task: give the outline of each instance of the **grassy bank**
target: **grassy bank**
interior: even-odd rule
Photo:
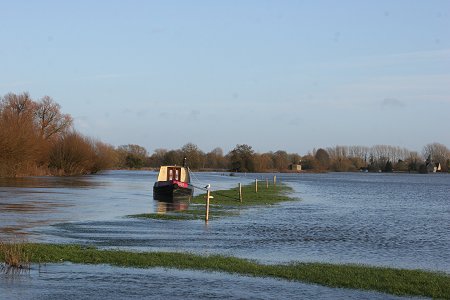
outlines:
[[[255,192],[255,183],[248,185],[242,186],[242,203],[239,198],[239,191],[238,187],[226,190],[211,191],[212,198],[210,204],[210,219],[222,217],[239,215],[239,209],[251,206],[272,205],[282,202],[295,200],[295,198],[290,197],[289,194],[293,189],[283,184],[279,184],[275,186],[271,184],[267,187],[265,182],[258,183],[258,192]],[[205,215],[205,203],[206,193],[193,197],[187,210],[181,211],[173,211],[168,213],[162,214],[157,213],[132,215],[128,217],[157,219],[164,220],[191,220],[204,219]]]
[[[316,263],[300,263],[285,265],[264,265],[249,260],[215,255],[211,256],[204,256],[182,253],[173,253],[155,252],[143,253],[109,250],[101,250],[72,245],[24,244],[24,250],[32,262],[47,263],[58,263],[64,261],[86,264],[108,264],[117,266],[145,268],[159,267],[196,270],[217,271],[248,276],[265,277],[270,277],[318,284],[331,287],[347,288],[377,291],[397,295],[425,296],[436,298],[445,298],[450,299],[450,276],[446,274],[436,273],[417,270],[406,270],[355,265],[339,265]],[[6,253],[0,252],[0,259],[4,259]]]

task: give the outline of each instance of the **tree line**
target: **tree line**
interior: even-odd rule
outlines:
[[[355,171],[384,172],[415,172],[426,173],[432,170],[436,163],[440,165],[442,172],[448,172],[450,168],[450,151],[445,145],[438,143],[427,144],[421,153],[396,146],[382,145],[376,145],[371,147],[359,146],[338,146],[316,149],[303,156],[296,153],[291,153],[281,150],[275,152],[257,153],[248,145],[244,144],[238,145],[226,155],[219,147],[205,154],[198,146],[192,143],[188,143],[181,148],[175,150],[157,149],[150,156],[142,146],[134,145],[118,146],[120,167],[125,168],[140,168],[145,167],[156,168],[162,165],[180,165],[185,157],[190,168],[196,170],[220,170],[236,172],[280,172],[293,171],[292,165],[301,165],[303,171],[322,172],[326,171],[347,172]]]
[[[139,169],[144,168],[157,168],[162,165],[181,165],[185,157],[190,168],[194,170],[214,170],[238,172],[288,172],[294,165],[301,165],[302,170],[315,172],[332,171],[357,171],[361,170],[390,172],[394,171],[429,172],[431,166],[439,164],[442,171],[448,172],[450,168],[450,151],[445,145],[438,143],[427,144],[420,153],[399,147],[386,145],[376,145],[371,147],[359,146],[338,146],[316,149],[303,156],[281,150],[262,153],[255,152],[251,145],[239,144],[232,150],[226,153],[219,147],[207,152],[202,151],[198,146],[192,143],[187,143],[179,149],[170,150],[158,147],[151,155],[143,146],[131,144],[116,147],[80,134],[73,127],[73,118],[68,114],[62,113],[60,106],[49,95],[34,101],[28,93],[16,94],[10,93],[0,98],[0,177],[7,177],[37,175],[69,175],[92,174],[104,169],[121,168]]]

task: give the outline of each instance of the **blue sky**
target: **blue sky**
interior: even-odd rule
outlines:
[[[363,145],[388,144],[420,151],[425,144],[437,141],[450,147],[450,1],[397,0],[393,1],[140,1],[0,1],[0,95],[28,91],[35,100],[47,94],[61,105],[63,111],[74,116],[76,129],[85,134],[116,146],[124,144],[139,144],[151,152],[157,148],[175,149],[191,141],[207,152],[218,146],[228,152],[237,144],[247,143],[259,152],[282,150],[304,154],[314,148],[341,145]]]

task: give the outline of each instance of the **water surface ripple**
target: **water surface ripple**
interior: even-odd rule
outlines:
[[[157,210],[152,198],[152,185],[157,176],[155,172],[111,171],[101,175],[76,178],[37,178],[18,180],[0,180],[0,234],[5,235],[27,234],[29,239],[42,242],[75,243],[94,245],[99,247],[143,251],[184,251],[203,254],[213,254],[217,253],[258,260],[264,263],[288,263],[292,261],[350,263],[450,272],[450,195],[450,177],[446,174],[377,174],[355,173],[303,174],[276,174],[279,181],[286,183],[294,189],[293,196],[302,199],[269,207],[257,207],[241,210],[240,216],[211,220],[207,226],[201,221],[167,221],[126,218],[127,215],[152,212]],[[210,183],[213,189],[235,187],[238,182],[249,183],[256,178],[271,178],[274,174],[254,174],[233,177],[215,173],[195,173],[196,185]]]

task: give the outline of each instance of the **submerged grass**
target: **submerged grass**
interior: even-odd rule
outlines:
[[[203,256],[185,253],[155,252],[140,253],[114,250],[99,250],[95,248],[72,245],[23,244],[25,251],[30,254],[31,261],[43,263],[57,263],[63,261],[86,264],[108,264],[117,266],[145,268],[158,267],[196,270],[217,271],[248,276],[265,277],[270,277],[318,284],[331,287],[347,288],[377,291],[397,295],[421,296],[450,299],[450,275],[442,273],[429,272],[420,270],[409,270],[375,267],[360,265],[340,265],[317,263],[298,263],[286,265],[267,265],[244,259],[217,255]],[[0,252],[0,258],[4,258],[5,254],[2,248]]]
[[[181,211],[175,211],[168,213],[161,214],[157,213],[143,214],[131,215],[128,217],[137,218],[151,219],[162,220],[177,220],[181,221],[186,220],[203,220],[205,217],[205,209],[204,205],[197,205],[195,204],[190,206],[187,210]],[[210,219],[213,219],[221,217],[238,215],[238,212],[233,210],[225,209],[222,207],[210,207],[210,211],[209,215]]]
[[[241,202],[239,198],[239,191],[237,187],[232,189],[224,190],[211,191],[212,198],[210,202],[210,209],[209,218],[212,219],[222,217],[239,215],[239,209],[252,206],[271,205],[281,202],[295,200],[288,195],[293,189],[283,184],[273,185],[266,186],[265,182],[259,184],[257,194],[255,191],[255,184],[242,186],[243,201]],[[154,213],[150,214],[145,214],[131,215],[128,217],[143,218],[147,218],[163,220],[199,220],[205,218],[205,203],[206,193],[193,197],[187,210],[179,211],[175,211],[163,214]]]

